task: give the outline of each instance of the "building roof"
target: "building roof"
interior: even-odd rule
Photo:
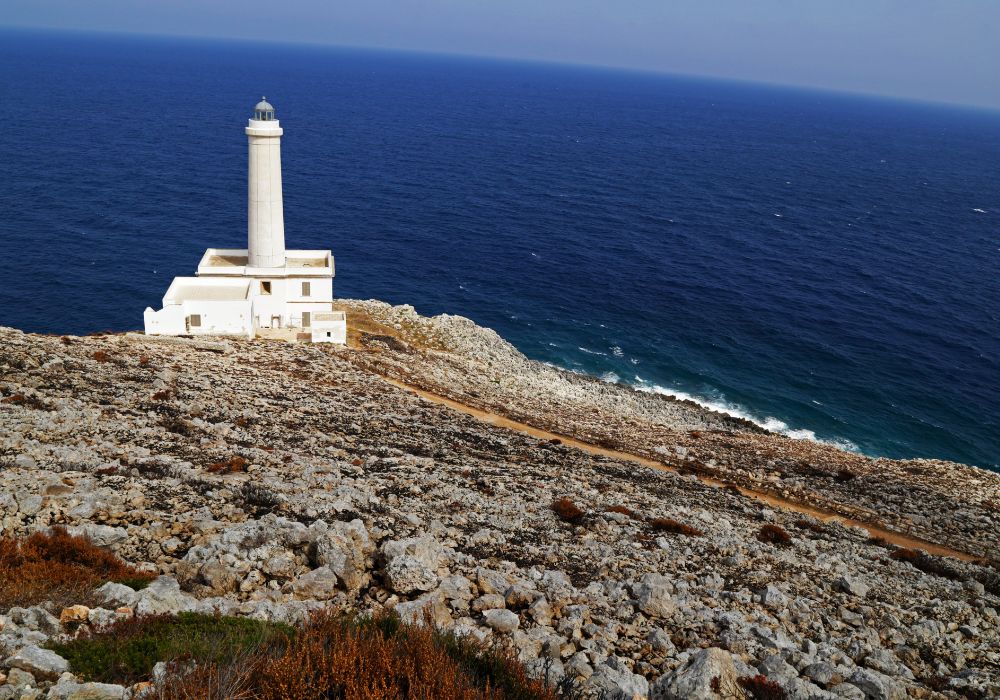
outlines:
[[[211,282],[203,281],[196,278],[175,278],[167,296],[175,303],[181,303],[187,301],[241,301],[247,299],[249,290],[249,280],[233,280],[221,285],[216,279]]]
[[[202,276],[238,276],[248,274],[259,276],[288,277],[328,277],[334,275],[334,260],[330,250],[287,250],[284,264],[278,267],[262,268],[254,268],[249,266],[247,249],[231,249],[211,248],[206,251],[198,265],[198,274]]]
[[[265,97],[262,97],[260,102],[258,102],[254,109],[257,111],[274,111],[274,107],[269,103],[267,102]]]

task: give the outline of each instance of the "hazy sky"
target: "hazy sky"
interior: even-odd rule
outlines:
[[[764,81],[987,106],[1000,108],[1000,0],[85,0],[0,0],[0,24],[98,30],[297,41],[562,61]]]

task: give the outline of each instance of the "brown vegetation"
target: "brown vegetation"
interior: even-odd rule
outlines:
[[[889,557],[894,560],[908,563],[924,573],[935,575],[951,580],[962,580],[965,576],[953,565],[941,558],[935,557],[919,550],[907,548],[900,548],[893,550]]]
[[[164,389],[154,393],[152,396],[152,400],[157,401],[165,401],[169,399],[171,395],[171,391],[168,389]]]
[[[633,511],[627,507],[623,505],[616,505],[608,507],[604,510],[607,512],[612,512],[622,514],[627,516],[633,519],[639,519],[639,516]]]
[[[111,359],[110,355],[106,352],[102,350],[97,350],[99,351],[94,352],[92,356],[94,360],[103,363],[109,362]]]
[[[540,681],[531,679],[511,653],[466,639],[459,639],[427,627],[403,625],[393,616],[380,616],[370,620],[351,621],[321,614],[295,635],[293,643],[271,644],[228,664],[205,663],[185,673],[183,663],[176,665],[160,696],[166,700],[186,700],[190,698],[231,698],[235,700],[325,700],[329,699],[358,700],[426,699],[457,700],[555,700],[560,696]]]
[[[564,497],[556,500],[552,503],[551,507],[557,516],[564,521],[572,524],[579,523],[585,517],[586,513],[572,502],[569,498]]]
[[[654,531],[665,532],[687,536],[702,536],[704,533],[700,530],[671,518],[655,518],[649,521],[649,524]]]
[[[739,685],[745,692],[749,700],[785,700],[787,695],[784,689],[776,682],[769,679],[763,675],[739,677],[738,681]]]
[[[140,587],[153,578],[151,574],[144,573],[123,562],[109,552],[94,545],[86,538],[69,535],[64,528],[55,527],[50,533],[38,532],[22,541],[9,537],[0,537],[0,610],[16,606],[25,607],[49,601],[56,607],[85,602],[94,588],[108,581],[116,581]]]
[[[245,472],[249,462],[244,458],[240,456],[234,456],[227,460],[213,463],[207,466],[207,470],[212,473],[234,473]]]
[[[758,531],[757,539],[762,542],[776,545],[777,546],[786,547],[791,545],[792,541],[791,537],[788,532],[778,525],[770,524],[766,524]]]

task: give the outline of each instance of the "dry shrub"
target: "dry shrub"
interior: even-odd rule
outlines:
[[[606,512],[612,512],[622,514],[627,516],[633,519],[639,519],[639,516],[633,511],[627,507],[623,505],[615,505],[605,509]]]
[[[765,524],[759,531],[757,535],[757,539],[762,542],[783,547],[787,547],[791,545],[792,539],[788,532],[778,525],[770,524]]]
[[[145,367],[146,365],[147,367],[150,362],[150,358],[146,355],[141,355],[138,361],[139,365]]]
[[[702,536],[704,533],[700,530],[671,518],[654,518],[649,521],[650,527],[655,531],[682,535],[691,537]]]
[[[51,407],[44,401],[36,396],[27,396],[19,393],[3,398],[0,403],[17,405],[38,410],[51,410]]]
[[[249,462],[244,458],[240,456],[232,456],[229,460],[213,463],[208,466],[207,470],[212,473],[236,473],[245,472]]]
[[[566,522],[573,524],[581,522],[584,518],[586,513],[572,502],[569,498],[563,497],[556,500],[552,503],[551,508],[559,518]]]
[[[750,700],[785,700],[787,697],[785,690],[776,682],[769,679],[763,675],[757,675],[755,676],[747,676],[738,678],[738,683]]]
[[[900,548],[893,551],[890,555],[891,559],[908,563],[922,572],[942,577],[951,580],[961,580],[965,578],[959,569],[952,565],[942,558],[932,556],[919,550],[907,548]]]
[[[843,483],[843,482],[847,482],[855,479],[857,475],[853,472],[846,468],[842,468],[836,472],[834,477],[835,481]]]
[[[103,350],[99,350],[94,352],[92,356],[94,360],[103,363],[110,362],[111,358],[109,354]]]
[[[86,538],[69,535],[64,528],[56,527],[49,533],[38,532],[22,541],[9,537],[0,537],[0,610],[16,606],[26,607],[50,601],[54,608],[84,602],[94,588],[108,581],[125,583],[134,587],[141,587],[154,577],[150,574],[144,573],[125,563],[109,552],[94,545]]]
[[[69,338],[65,336],[61,336],[60,338],[60,342],[64,345],[68,346],[68,345],[72,344],[72,342]]]
[[[168,389],[164,389],[154,393],[152,396],[152,400],[157,401],[164,401],[168,400],[171,396],[172,392]]]
[[[467,639],[460,639],[427,626],[403,625],[395,616],[381,615],[369,620],[349,620],[321,613],[299,632],[291,644],[263,649],[239,663],[240,668],[210,663],[166,682],[162,700],[186,700],[190,698],[230,698],[237,700],[391,700],[417,699],[464,700],[555,700],[558,696],[541,681],[530,678],[511,653]]]

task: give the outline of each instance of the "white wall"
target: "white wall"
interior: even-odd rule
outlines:
[[[346,344],[347,340],[347,330],[346,321],[341,321],[337,322],[327,322],[319,327],[313,327],[311,330],[311,336],[312,342],[317,343],[323,342],[327,343]],[[331,335],[327,336],[328,332]]]
[[[258,327],[267,328],[272,327],[272,318],[278,315],[281,319],[281,327],[301,327],[301,315],[303,311],[329,311],[332,298],[332,278],[323,277],[313,278],[264,278],[251,280],[251,294],[253,301],[253,316]],[[262,295],[260,291],[262,281],[271,281],[271,295]],[[302,295],[302,284],[305,280],[311,284],[310,296],[306,297]]]
[[[167,306],[158,312],[148,307],[144,313],[145,334],[153,335],[245,335],[252,338],[253,332],[250,300],[234,301],[191,301]],[[201,315],[201,325],[197,327],[188,326],[188,319],[193,314]]]
[[[165,307],[157,311],[148,306],[144,312],[144,332],[148,335],[178,335],[185,334],[185,317],[183,308],[179,305]]]

